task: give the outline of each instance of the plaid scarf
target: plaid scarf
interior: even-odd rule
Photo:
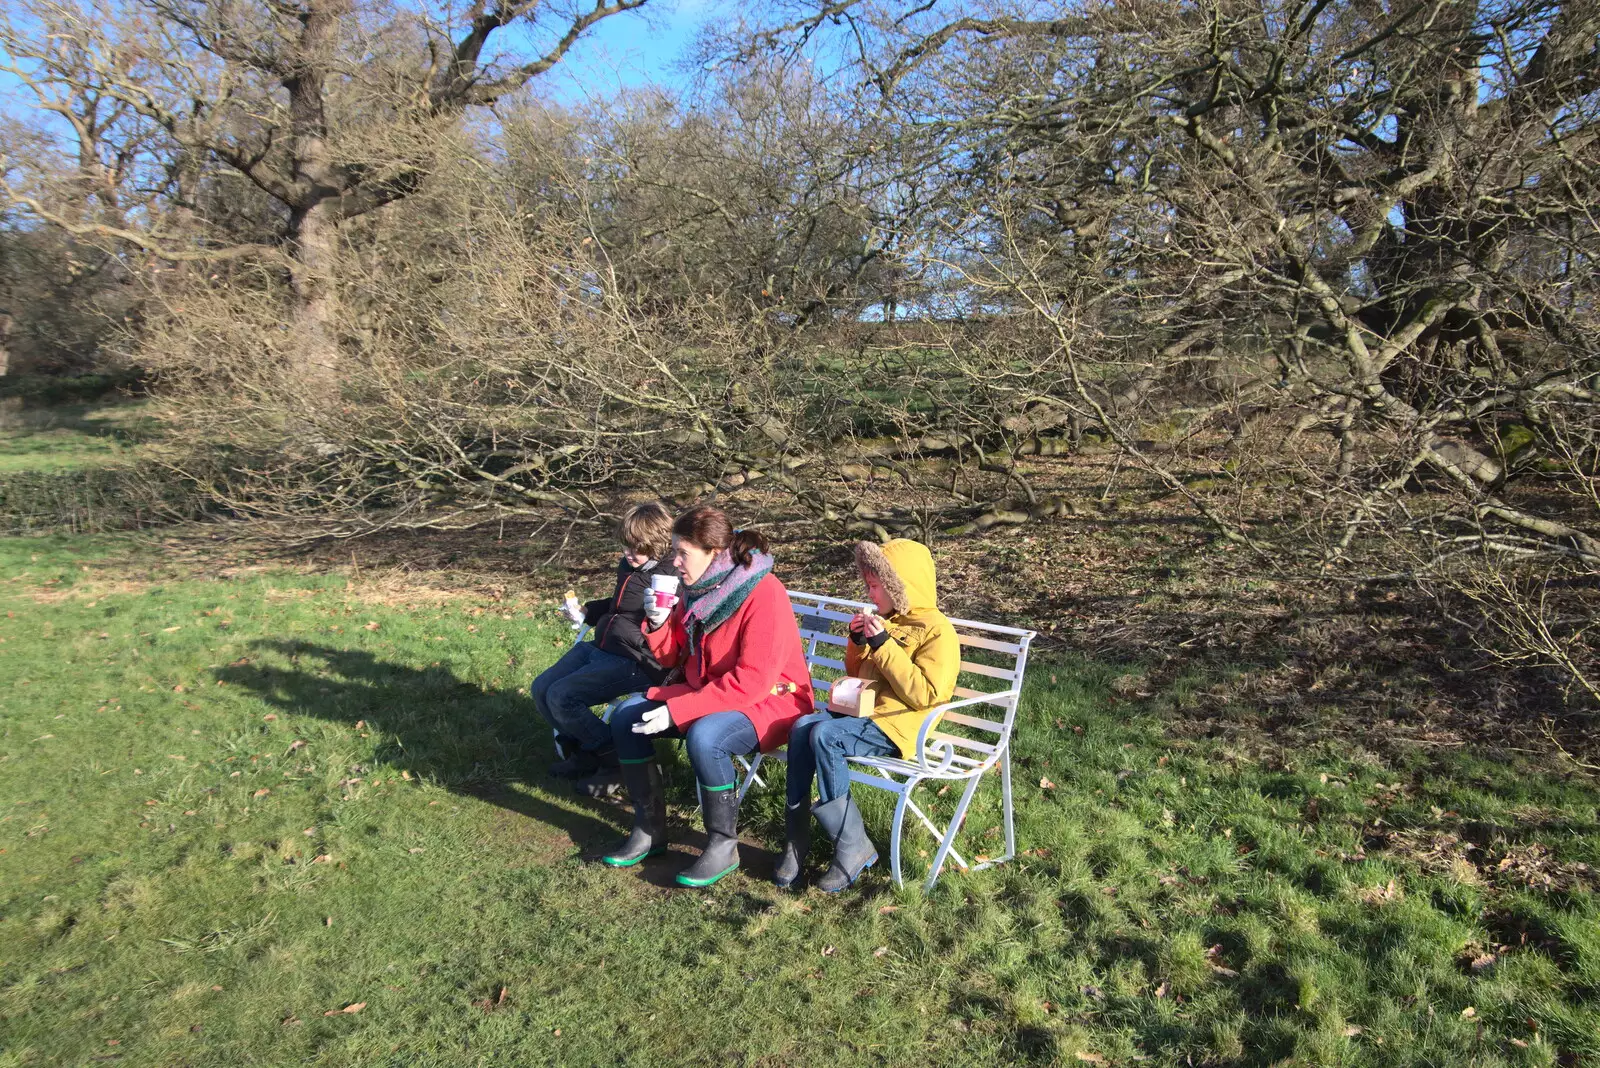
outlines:
[[[688,603],[684,620],[689,639],[690,655],[698,654],[703,638],[735,613],[759,581],[771,572],[774,561],[770,555],[756,551],[752,552],[750,565],[735,565],[729,552],[723,549],[714,559],[696,582],[685,586],[684,590]]]

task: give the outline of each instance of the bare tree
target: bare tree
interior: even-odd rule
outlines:
[[[29,0],[0,21],[0,42],[11,72],[34,90],[39,105],[69,122],[77,142],[77,177],[101,209],[89,218],[67,214],[40,197],[14,196],[15,201],[75,231],[121,238],[167,260],[213,259],[260,252],[279,256],[289,272],[294,340],[284,353],[307,396],[324,406],[337,395],[342,368],[337,336],[334,252],[340,224],[412,195],[441,164],[441,136],[468,108],[491,104],[555,67],[586,32],[603,19],[641,8],[647,0],[579,0],[570,6],[513,0],[433,7],[350,0],[228,0],[84,0],[80,3]],[[147,185],[153,171],[167,176],[158,187],[160,204],[194,211],[200,175],[238,174],[282,209],[282,227],[265,249],[217,241],[218,234],[163,231],[159,217],[132,217],[121,200],[130,186]],[[505,30],[527,44],[499,54],[490,49]]]

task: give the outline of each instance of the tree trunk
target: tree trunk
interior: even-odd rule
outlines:
[[[305,401],[318,408],[332,405],[338,401],[340,358],[337,337],[337,296],[334,281],[334,265],[337,254],[337,222],[332,216],[332,201],[319,201],[303,211],[296,211],[291,221],[291,250],[293,257],[291,287],[293,296],[289,366],[293,381],[302,389]]]

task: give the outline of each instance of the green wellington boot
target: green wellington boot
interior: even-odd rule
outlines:
[[[739,867],[737,830],[738,794],[735,786],[719,790],[710,790],[701,785],[700,793],[703,818],[708,837],[707,846],[699,858],[688,868],[676,876],[678,885],[693,887],[709,886]]]
[[[617,867],[633,866],[648,857],[661,854],[667,851],[666,810],[660,769],[653,759],[642,762],[621,764],[622,776],[634,809],[634,820],[630,835],[625,842],[601,858],[605,864]]]

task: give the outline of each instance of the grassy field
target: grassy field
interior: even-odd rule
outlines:
[[[1456,748],[1381,765],[1329,745],[1267,763],[1166,729],[1171,712],[1210,680],[1188,676],[1145,690],[1135,668],[1059,659],[1033,669],[1017,738],[1020,861],[997,871],[949,874],[932,893],[893,889],[881,872],[847,895],[780,894],[767,881],[782,816],[776,788],[747,806],[745,871],[702,893],[669,885],[699,839],[685,765],[670,746],[679,843],[670,857],[624,872],[592,862],[627,824],[622,807],[577,799],[541,775],[550,746],[520,690],[564,643],[534,595],[416,576],[189,563],[160,542],[11,538],[0,548],[0,1065],[861,1064],[1576,1065],[1600,1059],[1600,837],[1593,784]],[[997,791],[987,789],[968,824],[978,853],[998,831]],[[883,829],[886,806],[872,798],[868,827]],[[914,871],[929,842],[908,839]]]
[[[60,405],[46,409],[20,409],[0,413],[0,474],[16,471],[68,471],[129,459],[152,428],[140,402],[102,403]]]

